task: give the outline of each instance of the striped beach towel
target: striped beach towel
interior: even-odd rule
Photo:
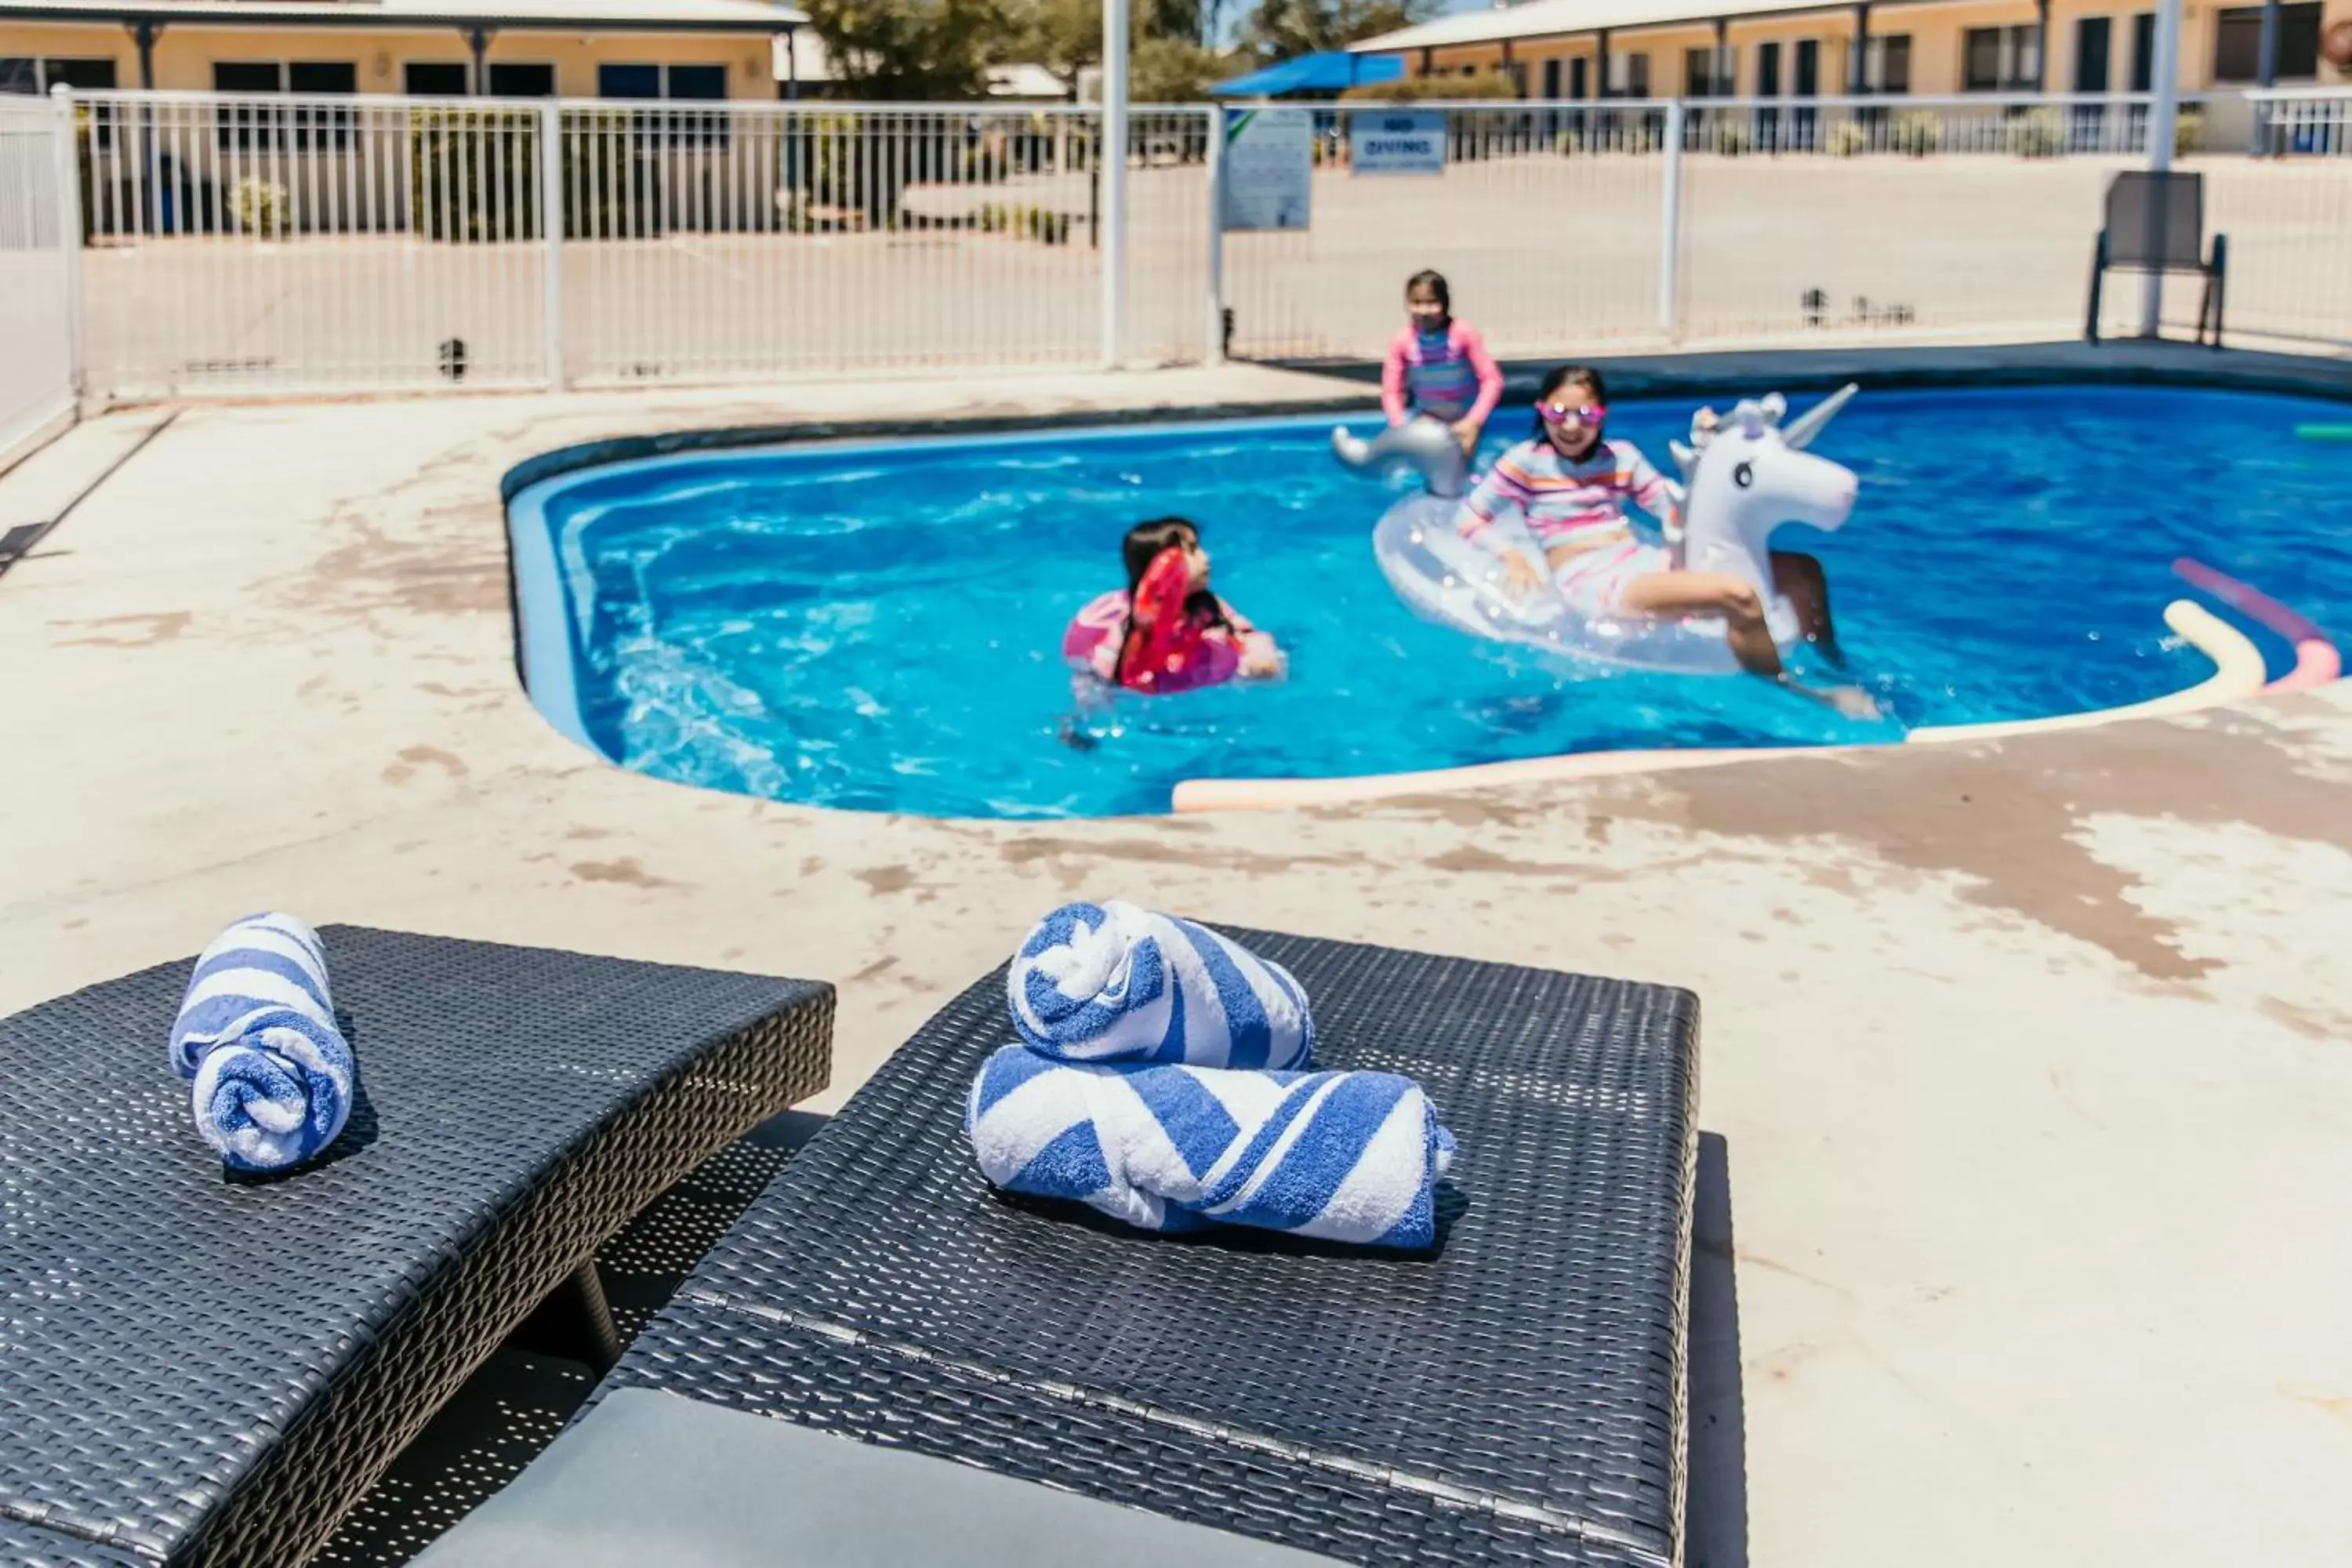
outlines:
[[[315,930],[291,914],[265,912],[236,921],[200,954],[172,1031],[169,1052],[175,1071],[192,1083],[192,1108],[198,1132],[230,1168],[253,1172],[283,1170],[316,1156],[339,1136],[350,1113],[355,1074],[353,1057],[333,1018],[322,944]]]
[[[1021,1045],[1006,1045],[988,1058],[969,1091],[964,1127],[990,1182],[1008,1191],[1076,1201],[1142,1230],[1166,1233],[1220,1224],[1250,1226],[1337,1242],[1409,1249],[1425,1249],[1435,1241],[1434,1186],[1452,1161],[1455,1145],[1420,1087],[1409,1079],[1383,1072],[1236,1070],[1170,1064],[1085,1065],[1058,1061]]]
[[[1045,1057],[1075,1062],[1137,1061],[1224,1068],[1294,1069],[1310,1065],[1314,1026],[1306,995],[1286,970],[1189,921],[1108,900],[1065,905],[1044,918],[1024,942],[1008,971],[1008,1000],[1014,1026],[1024,1040]]]

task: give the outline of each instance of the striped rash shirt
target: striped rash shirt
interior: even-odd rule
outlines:
[[[1670,486],[1629,441],[1601,440],[1580,461],[1565,458],[1549,440],[1538,436],[1516,445],[1500,457],[1464,500],[1455,526],[1465,538],[1481,534],[1506,511],[1517,510],[1537,540],[1547,548],[1563,542],[1599,543],[1609,531],[1624,528],[1623,505],[1628,500],[1663,519],[1673,506]]]
[[[1402,423],[1411,413],[1424,413],[1452,423],[1465,418],[1482,424],[1502,397],[1505,378],[1475,329],[1456,319],[1442,332],[1423,335],[1409,326],[1391,342],[1383,363],[1382,405],[1391,423]]]

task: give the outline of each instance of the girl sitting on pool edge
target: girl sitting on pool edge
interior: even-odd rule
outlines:
[[[1671,525],[1675,521],[1672,488],[1629,441],[1605,438],[1605,396],[1601,374],[1586,366],[1560,366],[1548,374],[1538,391],[1536,433],[1504,454],[1465,499],[1455,519],[1461,535],[1500,559],[1509,585],[1522,594],[1541,585],[1536,569],[1493,523],[1507,510],[1518,512],[1542,551],[1555,587],[1572,608],[1590,618],[1616,613],[1664,616],[1720,616],[1730,649],[1744,669],[1856,718],[1876,718],[1876,706],[1856,688],[1817,690],[1798,684],[1784,668],[1757,591],[1738,576],[1684,570],[1675,547],[1639,542],[1623,513],[1628,500]],[[1769,553],[1775,590],[1791,603],[1806,638],[1834,664],[1843,664],[1832,621],[1825,575],[1817,559],[1775,550]]]
[[[1442,273],[1424,269],[1408,279],[1404,292],[1409,321],[1389,346],[1382,368],[1382,405],[1391,426],[1401,426],[1416,417],[1433,418],[1450,427],[1466,456],[1474,453],[1483,426],[1504,394],[1505,379],[1476,329],[1451,315],[1450,287]]]
[[[1066,659],[1095,682],[1148,694],[1172,694],[1241,679],[1276,679],[1285,673],[1286,659],[1272,637],[1254,626],[1210,589],[1211,555],[1201,544],[1198,526],[1188,519],[1171,516],[1137,523],[1122,538],[1121,552],[1128,588],[1107,592],[1081,609],[1066,632],[1063,649]]]

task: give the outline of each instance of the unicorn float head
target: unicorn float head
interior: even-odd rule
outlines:
[[[1690,442],[1669,444],[1683,476],[1681,496],[1683,566],[1689,571],[1727,574],[1744,578],[1769,602],[1772,595],[1769,553],[1770,534],[1783,522],[1802,522],[1828,531],[1839,529],[1851,514],[1858,494],[1858,479],[1851,470],[1805,449],[1859,388],[1851,383],[1799,417],[1783,425],[1787,404],[1780,393],[1739,403],[1719,420],[1706,408],[1694,416]]]
[[[1468,484],[1468,466],[1450,430],[1433,421],[1417,421],[1386,430],[1369,443],[1337,428],[1331,437],[1335,454],[1346,468],[1368,473],[1407,468],[1423,479],[1423,492],[1396,501],[1374,529],[1374,553],[1393,588],[1418,615],[1465,632],[1587,660],[1696,673],[1737,671],[1719,618],[1625,616],[1587,619],[1556,595],[1516,594],[1502,582],[1498,563],[1456,538],[1452,518]],[[1775,639],[1786,651],[1800,637],[1794,609],[1774,593],[1769,542],[1780,524],[1797,521],[1832,531],[1842,526],[1855,505],[1859,483],[1853,472],[1805,449],[1859,388],[1850,384],[1793,420],[1780,394],[1740,402],[1721,417],[1704,408],[1693,416],[1689,441],[1671,444],[1683,478],[1675,495],[1684,569],[1738,575],[1764,599]],[[1533,540],[1521,540],[1520,548],[1538,554]]]

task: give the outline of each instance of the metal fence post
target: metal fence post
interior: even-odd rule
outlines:
[[[1671,342],[1677,337],[1679,329],[1679,287],[1681,193],[1685,109],[1682,100],[1670,100],[1665,110],[1659,275],[1658,323],[1661,332]]]
[[[558,101],[550,99],[538,107],[540,222],[544,250],[543,286],[542,363],[549,389],[561,393],[566,385],[562,289],[562,255],[564,234],[562,107]]]
[[[1223,174],[1225,133],[1224,110],[1221,105],[1212,104],[1205,109],[1207,124],[1205,163],[1208,201],[1206,333],[1203,363],[1211,367],[1223,363],[1225,353],[1223,318]]]
[[[2182,0],[2158,0],[2152,61],[2153,99],[2147,119],[2147,170],[2159,176],[2152,197],[2150,237],[2159,256],[2168,231],[2164,214],[2168,181],[2163,178],[2170,171],[2174,158],[2179,96],[2179,51],[2182,17]],[[2142,335],[2152,339],[2160,335],[2165,274],[2159,267],[2148,269],[2145,276],[2142,307]]]
[[[69,386],[78,417],[87,384],[85,309],[83,292],[83,214],[80,197],[80,166],[77,112],[70,88],[61,84],[53,90],[53,161],[58,188],[56,197],[58,249],[68,351]]]
[[[1102,270],[1102,358],[1106,368],[1118,368],[1124,361],[1127,247],[1127,184],[1129,142],[1129,0],[1106,0],[1103,8],[1103,81],[1098,161],[1103,213],[1098,258]]]

